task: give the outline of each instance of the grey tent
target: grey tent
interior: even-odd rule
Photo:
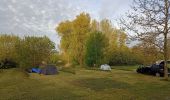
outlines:
[[[46,65],[45,67],[41,69],[41,74],[48,75],[53,75],[58,73],[57,67],[54,65]]]

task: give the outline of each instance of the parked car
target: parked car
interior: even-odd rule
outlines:
[[[13,61],[6,59],[1,61],[0,62],[0,69],[5,69],[12,68],[16,68],[17,67],[17,63],[16,63]]]
[[[139,73],[150,75],[154,75],[157,76],[155,75],[163,77],[164,75],[164,63],[166,62],[162,61],[159,61],[161,62],[158,62],[150,66],[139,66],[139,69],[138,67],[136,71]],[[168,68],[168,76],[170,73],[170,68]],[[170,61],[167,61],[168,64],[170,64]]]

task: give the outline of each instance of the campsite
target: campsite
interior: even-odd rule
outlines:
[[[170,100],[170,0],[0,0],[0,100]]]
[[[98,70],[91,70],[79,68],[76,68],[76,74],[68,73],[70,72],[61,71],[56,75],[41,75],[33,73],[28,77],[23,73],[22,73],[16,69],[5,70],[2,72],[0,72],[0,90],[1,100],[103,100],[101,99],[108,100],[169,100],[170,96],[170,83],[161,79],[157,77],[139,74],[136,73],[135,70],[137,66],[124,66],[120,67],[115,65],[111,72],[107,72]]]

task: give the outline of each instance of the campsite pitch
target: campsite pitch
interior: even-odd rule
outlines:
[[[160,77],[149,76],[136,73],[133,68],[136,67],[127,67],[126,71],[126,67],[118,68],[114,67],[111,72],[107,72],[96,70],[89,70],[82,68],[75,69],[76,74],[65,72],[60,71],[58,75],[41,75],[33,73],[29,74],[29,77],[24,73],[16,69],[11,69],[0,71],[0,100],[170,100],[170,82],[161,80]]]

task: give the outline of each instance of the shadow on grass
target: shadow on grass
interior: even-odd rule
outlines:
[[[74,74],[76,74],[76,69],[72,67],[63,67],[60,71],[69,73]]]
[[[88,78],[90,79],[85,79],[77,80],[77,84],[80,86],[88,88],[92,89],[90,90],[101,91],[107,89],[125,89],[131,87],[131,85],[127,83],[123,82],[114,81],[114,80],[107,78]]]
[[[161,80],[159,81],[170,82],[170,78],[166,79],[163,77],[159,79]]]
[[[10,97],[8,100],[79,100],[83,97],[80,95],[76,94],[71,91],[68,91],[68,89],[60,88],[56,88],[56,90],[52,89],[44,89],[36,90],[35,92],[33,91],[25,92],[24,94],[24,92],[21,94],[16,94]],[[39,93],[36,93],[37,92]]]
[[[111,66],[112,69],[120,70],[127,71],[133,71],[137,69],[138,67],[138,65],[134,66]]]

